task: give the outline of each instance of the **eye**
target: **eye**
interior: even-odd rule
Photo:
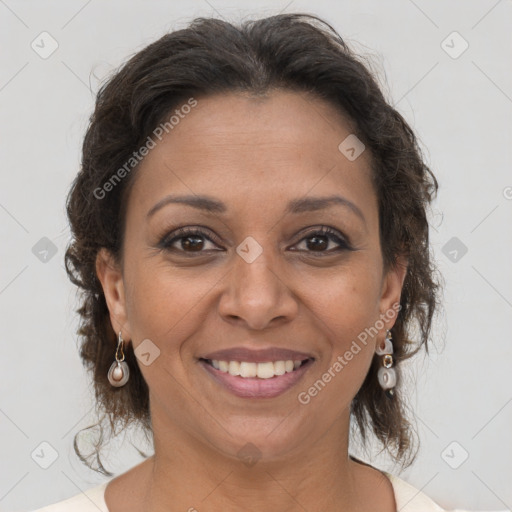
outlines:
[[[188,253],[197,253],[206,252],[212,249],[203,250],[205,245],[204,239],[212,243],[216,238],[213,234],[208,236],[206,231],[200,228],[180,228],[172,233],[172,238],[166,236],[158,243],[158,247],[162,249]],[[178,248],[173,247],[177,242],[180,242]]]
[[[180,228],[171,233],[172,236],[168,235],[162,238],[158,245],[160,249],[175,251],[185,253],[197,253],[223,250],[215,248],[220,242],[216,236],[212,234],[207,230],[197,227],[192,228]],[[338,252],[346,250],[353,250],[350,244],[345,237],[335,230],[325,226],[323,226],[311,232],[302,238],[301,242],[306,241],[307,252],[318,253],[329,253]],[[332,240],[338,247],[330,250],[325,250]],[[212,249],[205,248],[205,240],[215,245]],[[178,247],[174,246],[179,242]]]
[[[306,241],[305,244],[309,252],[318,253],[327,253],[331,254],[334,252],[339,252],[345,250],[353,250],[350,244],[345,237],[330,227],[322,226],[321,228],[311,232],[304,237],[301,241]],[[338,248],[326,250],[332,240]]]

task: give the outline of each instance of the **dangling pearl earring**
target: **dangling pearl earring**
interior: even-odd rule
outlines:
[[[387,330],[383,348],[382,343],[376,347],[376,353],[383,356],[382,361],[383,366],[378,371],[378,380],[380,385],[385,391],[386,396],[391,399],[394,395],[394,388],[396,384],[396,373],[394,368],[392,368],[393,362],[393,345],[390,331]]]
[[[129,378],[130,373],[128,364],[124,360],[125,358],[123,350],[123,339],[120,330],[118,338],[118,343],[116,351],[115,356],[116,361],[113,362],[108,372],[108,379],[111,385],[115,387],[120,387],[125,385]]]

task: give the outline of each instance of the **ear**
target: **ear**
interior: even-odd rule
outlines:
[[[124,281],[121,270],[108,249],[102,248],[98,253],[96,259],[96,272],[102,286],[110,316],[112,327],[116,335],[121,331],[124,338],[131,340],[129,321],[128,321],[126,311],[125,290]]]
[[[391,311],[394,312],[394,316],[386,315],[387,329],[391,329],[394,324],[398,311],[397,307],[400,303],[400,299],[403,285],[407,272],[408,262],[405,256],[398,256],[395,266],[390,267],[387,273],[384,277],[382,286],[380,302],[380,307],[381,319],[387,312]]]

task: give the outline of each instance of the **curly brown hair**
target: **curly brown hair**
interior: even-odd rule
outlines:
[[[92,373],[99,421],[85,430],[100,426],[100,435],[91,454],[84,457],[78,447],[76,434],[73,442],[77,455],[90,468],[110,476],[98,457],[103,444],[104,420],[108,419],[111,432],[115,435],[115,426],[141,425],[146,435],[151,435],[148,387],[140,371],[131,344],[124,351],[132,375],[125,387],[113,388],[106,377],[113,360],[117,337],[112,327],[104,294],[94,266],[99,249],[104,247],[121,262],[127,197],[136,173],[136,167],[108,193],[108,198],[98,199],[98,191],[131,156],[170,112],[190,97],[232,92],[264,94],[274,88],[306,92],[326,101],[355,124],[356,135],[371,153],[372,177],[378,198],[381,245],[385,270],[397,264],[399,255],[407,256],[408,266],[400,301],[401,309],[392,330],[398,381],[393,399],[386,397],[377,380],[378,362],[375,358],[362,386],[353,400],[351,411],[365,446],[368,427],[396,462],[402,462],[402,467],[410,465],[417,455],[412,453],[414,430],[409,422],[399,363],[415,354],[423,345],[427,352],[433,315],[438,305],[439,284],[430,252],[427,209],[438,190],[437,180],[426,164],[413,130],[385,98],[364,57],[356,54],[330,25],[318,17],[307,14],[282,14],[262,19],[246,21],[237,26],[219,19],[195,18],[187,28],[168,33],[134,55],[100,88],[83,144],[81,168],[70,189],[66,206],[73,237],[65,253],[66,270],[71,281],[81,289],[79,337],[81,341],[80,354],[84,364]],[[98,468],[93,467],[90,458],[96,458]],[[417,348],[410,337],[414,332]]]

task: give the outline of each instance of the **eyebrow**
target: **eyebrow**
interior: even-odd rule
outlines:
[[[366,223],[366,220],[361,210],[352,202],[346,198],[338,195],[324,197],[309,197],[292,200],[288,204],[285,210],[285,214],[296,214],[321,210],[337,205],[346,207],[359,217]],[[182,196],[178,196],[168,195],[158,202],[148,211],[147,216],[148,220],[160,209],[169,204],[182,204],[213,214],[220,214],[228,212],[225,204],[217,200],[207,196],[188,195]]]

